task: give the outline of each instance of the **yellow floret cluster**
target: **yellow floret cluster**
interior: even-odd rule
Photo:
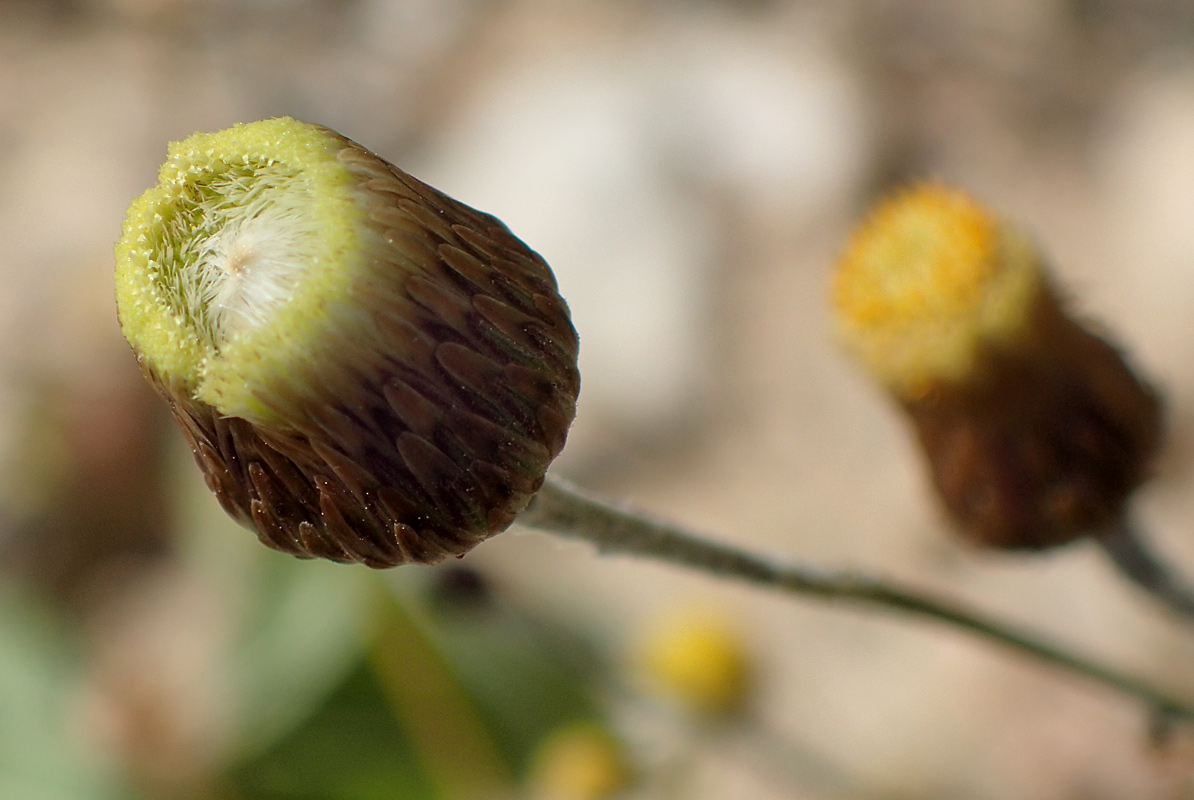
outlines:
[[[997,218],[964,193],[938,184],[921,184],[905,190],[882,202],[854,235],[838,266],[833,293],[839,335],[876,378],[899,396],[916,399],[937,383],[962,383],[972,377],[985,347],[1010,346],[1027,333],[1034,302],[1046,284],[1038,253],[1029,239]]]

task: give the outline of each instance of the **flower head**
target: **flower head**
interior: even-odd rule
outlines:
[[[638,665],[647,686],[687,710],[708,717],[726,717],[742,712],[748,704],[755,684],[755,672],[753,659],[737,628],[727,619],[716,613],[693,608],[662,617],[643,636],[637,656]]]
[[[1044,548],[1107,528],[1122,514],[1129,495],[1146,478],[1160,441],[1160,402],[1151,387],[1136,376],[1119,351],[1071,317],[1056,293],[1040,252],[1028,237],[957,190],[930,183],[908,189],[881,203],[852,239],[836,271],[833,299],[838,327],[846,346],[903,408],[915,427],[939,495],[963,532],[980,544],[1012,548]]]
[[[577,722],[565,725],[548,736],[535,750],[532,760],[530,780],[532,796],[541,800],[597,800],[610,797],[622,791],[631,783],[632,777],[622,746],[607,729],[597,723]]]
[[[1001,222],[963,193],[935,183],[910,188],[881,203],[852,239],[836,273],[833,296],[841,337],[874,376],[902,397],[923,396],[935,383],[966,381],[980,369],[983,350],[990,345],[1011,347],[1022,337],[1036,300],[1047,288],[1036,251],[1024,236]]]
[[[576,335],[549,267],[498,220],[454,201],[328,128],[280,118],[197,135],[172,145],[157,184],[131,205],[117,249],[117,302],[122,328],[146,375],[168,401],[211,488],[231,515],[255,528],[263,542],[290,553],[384,566],[457,556],[509,524],[541,484],[547,466],[563,446],[579,387]]]

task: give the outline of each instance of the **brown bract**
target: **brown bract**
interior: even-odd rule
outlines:
[[[1016,350],[984,352],[981,378],[966,384],[938,384],[922,398],[902,401],[919,435],[938,493],[964,533],[979,544],[1003,548],[1037,549],[1058,545],[1110,526],[1122,515],[1129,494],[1146,479],[1162,437],[1161,406],[1156,392],[1134,374],[1116,348],[1069,318],[1051,292],[1045,292],[1032,312],[1031,332]]]
[[[357,292],[359,330],[335,332],[347,345],[328,362],[309,365],[303,390],[270,404],[277,421],[261,425],[219,414],[214,408],[164,383],[142,359],[143,370],[169,403],[212,490],[230,515],[255,529],[265,545],[296,555],[385,567],[414,562],[432,563],[461,554],[509,525],[541,485],[548,465],[563,447],[579,389],[578,340],[549,266],[496,219],[455,201],[420,182],[346,138],[338,157],[358,182],[355,196],[367,213],[368,265]]]

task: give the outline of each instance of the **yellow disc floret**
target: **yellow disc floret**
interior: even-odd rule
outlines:
[[[972,377],[984,347],[1010,346],[1025,335],[1034,303],[1045,283],[1037,252],[1028,239],[993,216],[964,193],[935,184],[924,184],[901,192],[880,205],[855,234],[839,264],[834,285],[834,302],[840,335],[873,374],[899,396],[915,399],[936,383],[961,383]]]
[[[354,262],[360,259],[358,220],[362,217],[353,200],[351,175],[337,158],[344,140],[321,127],[283,118],[236,126],[217,133],[200,133],[171,145],[157,184],[131,204],[117,251],[116,283],[119,314],[125,336],[160,379],[230,415],[257,421],[269,421],[272,411],[261,401],[319,351],[324,333],[351,294]]]

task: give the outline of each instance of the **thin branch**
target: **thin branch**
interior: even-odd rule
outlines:
[[[1145,537],[1144,532],[1129,519],[1124,518],[1106,535],[1098,537],[1099,542],[1120,573],[1153,596],[1159,602],[1178,614],[1194,620],[1194,587],[1182,576],[1178,574],[1150,544]]]
[[[711,541],[674,525],[607,504],[558,479],[550,478],[518,520],[519,524],[595,544],[600,552],[644,556],[691,568],[725,578],[733,578],[795,594],[879,607],[923,617],[965,630],[1052,665],[1066,669],[1141,700],[1165,716],[1194,721],[1194,706],[1129,676],[1058,647],[1044,639],[997,622],[956,603],[862,573],[783,564],[731,546]]]

